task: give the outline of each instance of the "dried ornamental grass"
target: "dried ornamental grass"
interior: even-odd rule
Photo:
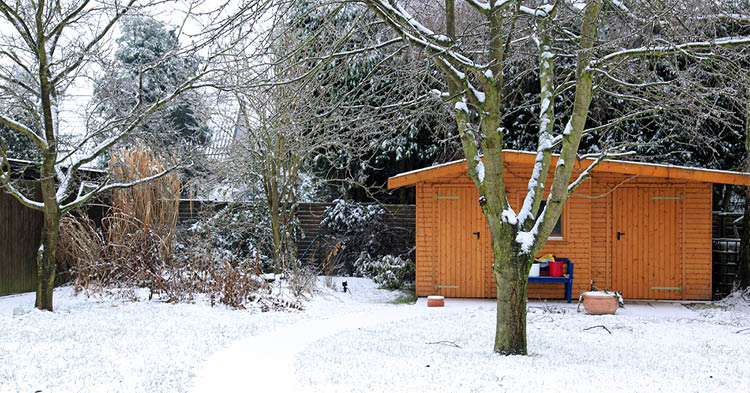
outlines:
[[[179,198],[182,187],[179,175],[175,172],[171,172],[151,182],[124,189],[113,191],[111,198],[112,209],[108,222],[108,243],[125,244],[129,236],[140,231],[154,233],[161,241],[159,253],[162,258],[166,259],[172,251],[172,247],[179,211]],[[119,151],[112,155],[109,165],[110,172],[116,181],[121,182],[133,181],[155,175],[167,169],[159,158],[147,146],[140,145]]]

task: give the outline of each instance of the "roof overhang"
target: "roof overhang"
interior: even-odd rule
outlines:
[[[616,160],[603,160],[593,169],[593,173],[615,173],[629,175],[634,175],[701,182],[750,186],[750,173],[687,167],[664,164],[657,164]],[[465,159],[442,164],[399,174],[388,179],[388,188],[392,189],[415,185],[421,182],[426,182],[440,178],[462,176],[468,171]],[[509,150],[503,150],[503,161],[507,163],[515,163],[528,164],[530,168],[535,163],[536,153],[532,152]],[[585,168],[592,163],[593,159],[585,159],[575,164]],[[559,156],[553,155],[550,165],[551,168],[555,167]]]

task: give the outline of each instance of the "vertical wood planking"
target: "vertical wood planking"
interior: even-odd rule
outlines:
[[[41,237],[42,219],[42,213],[31,209],[24,206],[0,187],[0,296],[31,291],[35,289],[36,272],[35,265],[35,258]],[[22,181],[22,186],[35,187],[35,183],[27,181]],[[40,190],[35,190],[37,198]]]
[[[574,283],[574,292],[587,290],[591,278],[601,288],[626,290],[616,285],[615,281],[626,283],[629,290],[650,290],[649,282],[677,280],[675,287],[684,286],[682,296],[687,299],[711,299],[711,246],[710,231],[711,183],[671,183],[666,179],[642,177],[629,181],[612,192],[612,187],[626,179],[624,175],[596,173],[593,179],[582,186],[577,192],[594,196],[607,194],[597,199],[585,199],[572,195],[566,206],[567,227],[564,241],[548,241],[542,252],[569,257],[576,263],[576,277]],[[476,241],[473,232],[481,231],[481,247],[475,250],[476,258],[484,261],[480,276],[485,278],[472,281],[472,292],[479,292],[480,296],[495,297],[495,285],[492,270],[493,258],[489,230],[476,201],[476,192],[468,178],[435,180],[440,186],[471,190],[472,224],[466,224],[469,239],[464,239],[469,245]],[[527,177],[526,168],[510,167],[506,179],[512,206],[517,211],[520,198],[525,195]],[[529,286],[529,297],[561,298],[563,293],[561,286],[536,283]],[[625,236],[637,245],[634,251],[617,246],[616,234],[618,223],[627,227],[645,227]],[[634,187],[651,190],[643,196],[617,195],[623,190]],[[639,259],[641,272],[631,265],[615,263],[618,258]],[[651,201],[651,196],[675,196],[684,194],[684,201],[662,200]],[[619,213],[617,207],[625,204],[635,204],[635,208],[629,212]],[[627,274],[642,278],[641,286],[622,278]],[[441,225],[436,210],[432,222],[436,235]],[[651,202],[671,205],[667,208],[659,205],[655,211],[648,211],[647,207]],[[469,267],[461,275],[471,275],[473,270]],[[664,236],[654,235],[661,230],[670,235]],[[664,291],[659,291],[654,297],[664,297]],[[433,261],[438,248],[433,245]],[[670,193],[656,193],[659,189]],[[437,243],[432,235],[432,244]],[[431,196],[434,205],[434,195],[434,191]]]

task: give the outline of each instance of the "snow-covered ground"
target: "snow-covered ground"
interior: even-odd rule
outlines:
[[[369,280],[347,278],[352,293],[334,292],[322,285],[318,294],[304,305],[304,311],[262,313],[254,310],[237,311],[205,304],[168,304],[156,302],[130,302],[73,295],[70,287],[56,290],[56,312],[34,311],[32,293],[0,298],[0,392],[84,392],[365,391],[547,391],[594,392],[598,391],[733,392],[746,391],[750,378],[750,303],[738,297],[724,302],[687,308],[677,304],[655,303],[629,304],[612,316],[591,316],[576,312],[575,304],[530,302],[528,322],[529,357],[504,357],[492,353],[495,314],[493,300],[446,299],[446,308],[427,308],[423,298],[415,305],[387,304],[400,294],[376,289]]]

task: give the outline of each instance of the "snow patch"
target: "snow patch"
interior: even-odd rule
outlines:
[[[508,206],[503,210],[502,215],[502,221],[514,226],[518,224],[518,219],[515,213],[511,207],[509,206]]]
[[[459,101],[455,103],[455,109],[458,111],[462,111],[468,114],[469,114],[469,109],[466,103],[462,101]]]
[[[570,135],[572,131],[572,117],[567,123],[564,129],[563,134],[566,135]]]
[[[485,169],[482,161],[480,157],[478,155],[476,158],[477,163],[476,168],[478,180],[479,180],[480,184],[484,182],[485,174]]]
[[[524,231],[519,231],[516,236],[516,242],[521,245],[521,254],[525,254],[529,253],[534,243],[536,236],[536,228],[532,229],[534,230],[528,232]]]

